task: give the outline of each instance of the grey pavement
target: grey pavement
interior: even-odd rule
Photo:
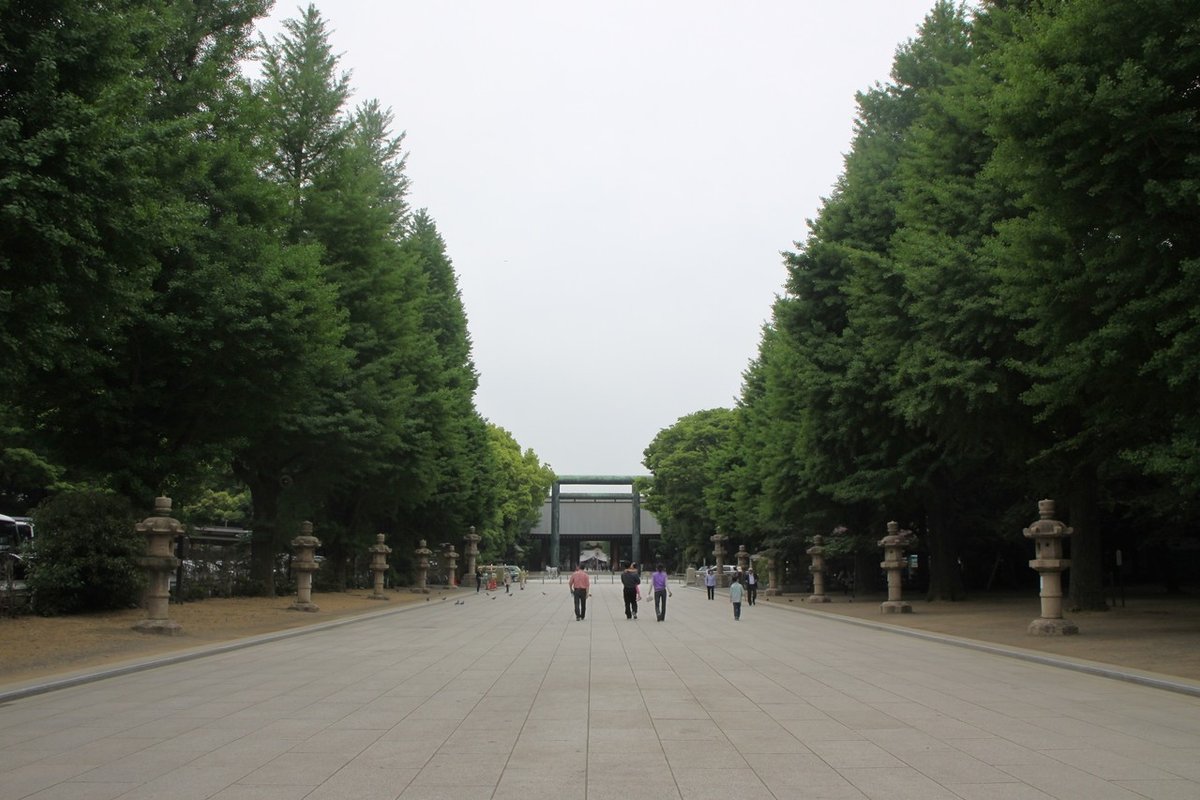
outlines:
[[[586,621],[576,622],[565,584],[531,582],[526,590],[488,595],[464,589],[459,599],[411,605],[366,619],[21,697],[0,704],[0,800],[152,800],[292,800],[307,799],[406,800],[718,800],[771,798],[937,800],[1197,800],[1200,796],[1200,697],[894,633],[759,603],[735,622],[726,596],[709,602],[702,589],[676,587],[663,623],[645,602],[636,622],[624,619],[619,584],[596,584]]]

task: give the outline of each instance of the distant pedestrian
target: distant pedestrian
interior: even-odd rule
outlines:
[[[709,600],[713,600],[715,596],[716,578],[715,571],[713,568],[709,568],[705,573],[704,580],[707,592],[707,597]]]
[[[730,598],[733,607],[734,621],[740,620],[740,615],[742,602],[745,592],[743,585],[739,581],[734,581],[730,584],[729,591]]]
[[[511,573],[508,567],[504,566],[502,569],[503,575],[502,579],[505,591],[506,594],[510,593]]]
[[[668,585],[668,576],[662,563],[656,563],[655,573],[652,573],[651,580],[657,621],[664,621],[667,607],[667,597],[671,595]]]
[[[637,620],[638,604],[638,599],[640,592],[640,575],[638,571],[636,562],[631,562],[621,575],[626,618]]]
[[[527,579],[527,570],[524,568],[519,568],[518,575],[519,584],[521,590],[525,590]]]
[[[573,596],[575,613],[577,621],[585,619],[587,600],[590,595],[590,579],[581,563],[568,579],[568,587]]]
[[[478,567],[475,571],[476,588],[477,594],[481,589],[483,578],[483,574],[482,567]]]
[[[753,606],[756,602],[757,588],[758,584],[757,575],[752,567],[747,574],[747,581],[746,585],[747,593],[747,601],[748,605]]]

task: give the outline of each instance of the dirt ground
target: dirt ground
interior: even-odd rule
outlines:
[[[0,619],[0,686],[60,675],[84,669],[149,658],[218,643],[332,621],[349,616],[374,613],[408,603],[440,601],[446,592],[436,590],[427,595],[404,591],[387,591],[388,601],[370,600],[367,590],[338,593],[312,593],[318,612],[291,611],[292,597],[216,598],[170,606],[170,618],[182,624],[182,633],[172,636],[141,633],[131,627],[146,616],[142,609],[48,618],[29,615]]]
[[[1040,614],[1037,596],[988,595],[957,603],[912,601],[913,614],[880,614],[881,597],[832,596],[833,603],[807,604],[801,596],[764,597],[761,593],[758,602],[800,612],[847,615],[878,623],[903,626],[960,637],[1200,681],[1200,596],[1167,597],[1153,594],[1132,594],[1107,612],[1078,612],[1065,614],[1081,628],[1079,636],[1037,637],[1026,634],[1027,624]],[[170,606],[170,617],[181,624],[183,633],[177,636],[148,635],[134,631],[131,626],[145,615],[140,609],[89,615],[51,618],[28,616],[0,619],[0,686],[59,676],[85,669],[160,656],[169,653],[383,610],[407,603],[440,602],[449,594],[444,589],[427,595],[389,590],[387,602],[369,599],[367,590],[338,593],[313,593],[320,610],[314,613],[290,610],[291,597],[214,599]]]
[[[1040,616],[1040,600],[1034,595],[997,595],[977,596],[964,602],[930,602],[909,598],[913,613],[884,615],[879,609],[885,595],[853,598],[845,595],[831,595],[832,602],[824,604],[804,603],[799,595],[765,598],[770,602],[809,612],[850,616],[877,623],[890,624],[1012,647],[1176,677],[1200,681],[1200,595],[1169,596],[1147,592],[1129,594],[1105,612],[1065,612],[1064,617],[1079,626],[1079,635],[1050,637],[1028,635],[1027,623]]]

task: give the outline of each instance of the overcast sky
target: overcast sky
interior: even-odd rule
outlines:
[[[659,431],[694,411],[733,405],[785,275],[781,251],[794,249],[838,177],[852,136],[856,92],[887,81],[896,47],[913,36],[934,0],[619,1],[526,0],[317,0],[344,69],[351,71],[357,101],[374,98],[393,110],[397,132],[404,131],[413,208],[426,208],[438,224],[458,275],[480,378],[476,407],[562,475],[644,475],[643,451]],[[272,39],[282,18],[298,16],[299,4],[283,0],[259,30]]]

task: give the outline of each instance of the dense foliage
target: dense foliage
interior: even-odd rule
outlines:
[[[59,493],[39,505],[34,516],[37,533],[30,554],[27,582],[33,592],[36,610],[42,614],[71,613],[135,607],[141,599],[145,578],[138,561],[146,549],[145,536],[135,531],[136,514],[127,500],[114,494],[92,490]]]
[[[919,535],[930,598],[959,599],[967,587],[1035,578],[1012,567],[1029,557],[1020,529],[1035,517],[1038,497],[1057,497],[1060,513],[1074,528],[1070,590],[1076,607],[1104,608],[1103,582],[1117,548],[1145,568],[1164,539],[1196,526],[1200,497],[1200,359],[1200,227],[1200,18],[1190,4],[1164,0],[983,3],[973,13],[944,0],[935,4],[918,36],[898,49],[890,82],[859,94],[855,137],[840,180],[796,250],[786,254],[787,277],[719,453],[703,440],[664,461],[663,444],[692,436],[697,414],[682,419],[647,447],[645,464],[656,474],[649,503],[666,514],[665,528],[686,533],[685,547],[708,552],[707,538],[718,525],[749,546],[798,554],[814,534],[824,534],[835,558],[858,558],[860,579],[873,578],[885,524],[893,518]],[[706,464],[707,476],[680,498],[675,463]]]
[[[459,541],[472,524],[510,541],[526,518],[523,499],[546,481],[542,473],[517,481],[474,404],[477,381],[457,278],[432,215],[409,207],[402,133],[393,132],[393,112],[370,100],[351,107],[352,86],[329,42],[326,22],[313,5],[301,10],[272,41],[253,41],[253,23],[271,6],[267,0],[116,0],[14,0],[0,4],[0,411],[0,495],[6,511],[20,513],[47,495],[72,485],[99,485],[143,508],[163,492],[190,523],[236,520],[253,528],[253,572],[260,591],[273,592],[276,566],[301,520],[312,520],[339,583],[350,581],[354,559],[383,531],[401,564],[418,539]],[[262,66],[257,79],[244,76],[252,58]],[[234,497],[248,490],[250,509]]]

